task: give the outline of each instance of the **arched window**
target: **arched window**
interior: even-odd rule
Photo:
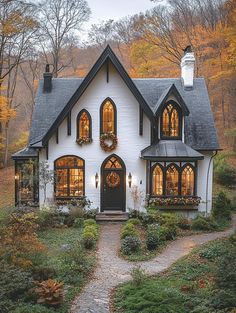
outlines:
[[[190,165],[186,165],[188,166],[185,166],[182,172],[181,183],[181,195],[186,196],[193,196],[194,194],[194,184],[195,174],[192,166]]]
[[[63,156],[55,161],[54,165],[55,167],[55,172],[56,176],[55,183],[55,190],[56,198],[69,198],[80,197],[84,195],[84,177],[85,173],[84,166],[84,160],[76,156]]]
[[[161,136],[165,138],[171,137],[172,138],[180,138],[181,136],[181,115],[176,105],[169,103],[165,108],[163,111],[161,119],[162,119],[161,124]]]
[[[92,139],[92,132],[91,117],[88,111],[84,110],[83,110],[78,114],[77,121],[77,140],[83,140]]]
[[[156,165],[153,171],[152,176],[152,194],[158,196],[164,195],[163,194],[163,172],[162,168],[158,165]]]
[[[107,162],[105,166],[106,169],[114,168],[118,169],[121,169],[122,167],[122,166],[119,159],[114,156],[112,156]]]
[[[179,187],[178,189],[179,183],[179,173],[177,167],[173,164],[167,168],[166,175],[166,195],[169,196],[177,196],[179,192]]]
[[[116,134],[116,107],[114,103],[111,99],[106,99],[101,106],[100,113],[101,125],[100,130],[101,134],[106,133],[111,133]]]

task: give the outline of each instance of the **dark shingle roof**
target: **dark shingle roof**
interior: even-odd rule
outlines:
[[[183,160],[187,160],[191,159],[198,160],[203,159],[203,155],[196,151],[179,140],[168,140],[164,141],[164,140],[159,142],[148,147],[141,151],[141,156],[142,158],[150,160],[155,159],[156,161],[161,160]]]
[[[158,101],[170,86],[174,84],[187,106],[190,112],[189,116],[185,116],[185,143],[194,149],[199,150],[212,150],[219,149],[218,141],[206,86],[203,78],[198,78],[194,79],[194,88],[187,91],[183,89],[181,79],[177,78],[167,79],[159,78],[157,79],[133,79],[133,81],[147,103],[153,112],[154,113]],[[49,93],[43,93],[43,81],[40,82],[36,98],[36,102],[30,136],[30,145],[40,142],[46,134],[60,113],[62,111],[78,88],[83,80],[78,78],[59,78],[52,80],[52,91]]]
[[[14,160],[17,159],[33,158],[37,158],[38,156],[38,152],[34,148],[26,147],[25,148],[13,154],[12,157]]]
[[[180,78],[158,78],[156,79],[134,79],[134,82],[153,111],[154,112],[158,100],[167,89],[167,88],[173,84],[175,85],[180,94],[187,106],[191,114],[185,117],[185,128],[184,132],[186,144],[197,150],[212,150],[219,149],[219,147],[216,130],[214,125],[214,121],[207,89],[204,78],[194,78],[194,87],[190,90],[184,90],[182,83]]]

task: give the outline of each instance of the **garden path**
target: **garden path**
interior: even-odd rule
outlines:
[[[165,248],[163,252],[150,261],[132,263],[119,258],[118,253],[120,242],[121,223],[108,223],[101,226],[101,234],[99,242],[97,255],[98,259],[98,265],[95,271],[93,279],[87,284],[79,296],[75,301],[71,309],[71,313],[109,313],[109,309],[110,293],[114,287],[121,283],[131,279],[130,273],[131,269],[139,265],[149,274],[155,274],[167,269],[169,267],[176,261],[190,252],[194,247],[215,239],[225,237],[233,233],[236,227],[236,215],[235,215],[232,222],[232,226],[228,229],[224,231],[205,234],[194,235],[186,237],[180,238],[172,242]]]

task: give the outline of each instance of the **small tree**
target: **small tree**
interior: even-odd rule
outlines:
[[[131,192],[131,196],[133,200],[133,209],[136,210],[138,205],[142,204],[141,203],[141,201],[143,194],[143,193],[139,188],[137,185],[134,185],[131,189],[130,194]]]
[[[46,201],[47,192],[47,188],[48,184],[51,184],[54,180],[54,171],[49,169],[49,165],[47,161],[43,161],[39,163],[39,186],[42,190],[43,188],[44,196],[44,205]]]

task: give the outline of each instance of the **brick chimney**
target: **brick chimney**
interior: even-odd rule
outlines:
[[[195,60],[194,54],[192,51],[191,46],[187,46],[183,51],[184,51],[184,55],[181,61],[181,76],[184,88],[185,89],[192,89],[193,87],[194,70]]]
[[[43,75],[44,80],[43,89],[44,92],[51,92],[52,86],[52,73],[50,72],[50,68],[49,64],[46,64],[45,71],[45,73]]]

